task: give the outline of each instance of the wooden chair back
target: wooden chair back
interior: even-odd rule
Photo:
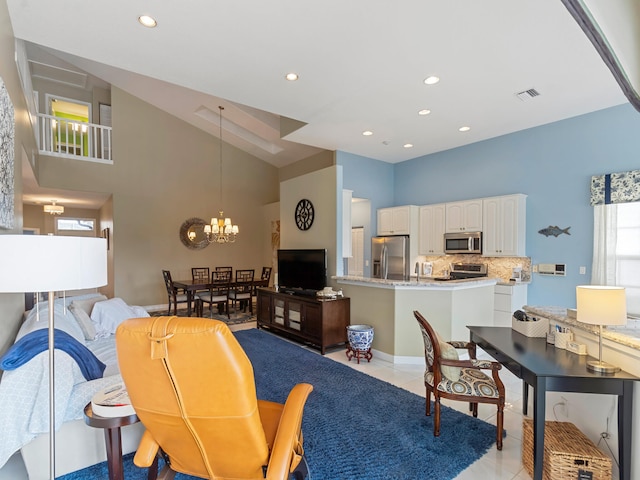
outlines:
[[[207,282],[209,279],[210,275],[210,271],[209,267],[195,267],[191,269],[192,273],[192,279],[194,282],[197,281]]]

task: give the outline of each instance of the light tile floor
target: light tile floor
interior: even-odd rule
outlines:
[[[530,476],[524,471],[521,460],[522,414],[522,388],[521,381],[504,368],[499,372],[505,386],[507,405],[505,411],[504,425],[507,435],[503,443],[503,451],[498,451],[494,446],[482,457],[461,473],[455,480],[474,480],[481,478],[496,480],[531,480]],[[375,353],[370,363],[363,361],[358,365],[355,360],[348,361],[343,348],[328,351],[326,357],[347,365],[355,369],[424,397],[425,393],[423,380],[424,366],[414,365],[396,365],[376,358]],[[27,480],[27,474],[19,453],[12,457],[0,471],[0,480]],[[478,417],[495,425],[496,409],[490,405],[479,405]],[[468,403],[443,400],[443,404],[468,414]],[[232,326],[232,330],[255,328],[255,322],[241,325]],[[478,357],[489,359],[489,357],[479,350]],[[314,352],[319,352],[314,349],[309,349]]]

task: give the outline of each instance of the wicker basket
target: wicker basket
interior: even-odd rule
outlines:
[[[522,321],[518,320],[514,317],[512,317],[512,329],[528,337],[545,337],[549,330],[549,320],[545,318],[539,317],[537,321]]]
[[[567,422],[559,422],[547,421],[545,426],[543,474],[543,480],[555,480],[578,479],[578,471],[591,472],[593,480],[610,480],[612,476],[612,460],[596,447],[590,439],[571,423]],[[533,423],[531,419],[524,419],[523,424],[522,459],[523,465],[528,474],[533,476]]]

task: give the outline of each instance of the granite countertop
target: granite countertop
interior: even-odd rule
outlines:
[[[606,327],[603,331],[603,338],[608,339],[635,349],[640,350],[640,319],[628,319],[626,326],[612,326]],[[548,319],[564,323],[578,329],[599,335],[599,327],[592,325],[579,322],[574,318],[568,317],[566,308],[554,306],[524,306],[524,311],[542,316]]]
[[[375,278],[356,276],[333,276],[332,279],[341,282],[359,284],[366,284],[375,287],[389,288],[402,287],[433,289],[451,289],[457,287],[465,287],[465,288],[478,286],[493,285],[497,283],[498,279],[485,277],[480,278],[453,280],[442,281],[434,280],[433,277],[423,277],[418,280],[414,277],[409,280],[394,280]]]

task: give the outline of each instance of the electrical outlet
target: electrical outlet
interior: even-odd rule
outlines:
[[[586,267],[584,266],[580,266],[579,270],[579,274],[584,275],[586,274]]]

